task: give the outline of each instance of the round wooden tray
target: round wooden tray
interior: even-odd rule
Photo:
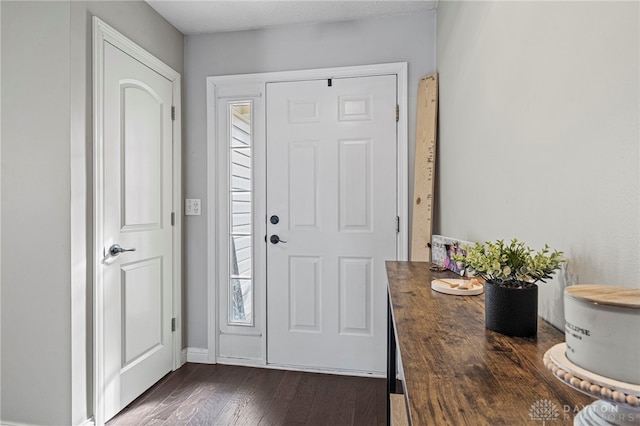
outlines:
[[[435,291],[446,294],[455,295],[465,295],[469,296],[482,294],[485,288],[481,285],[474,285],[469,289],[465,289],[453,288],[447,283],[452,283],[460,285],[466,282],[468,280],[458,279],[447,279],[443,282],[442,280],[436,279],[431,281],[431,288]]]
[[[569,386],[581,392],[593,397],[635,410],[640,410],[640,385],[631,384],[611,379],[586,370],[576,365],[566,357],[566,343],[562,342],[549,349],[544,355],[543,360],[546,367],[559,379]]]

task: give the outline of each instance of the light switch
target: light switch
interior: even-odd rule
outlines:
[[[185,215],[201,215],[201,200],[199,199],[185,199]]]

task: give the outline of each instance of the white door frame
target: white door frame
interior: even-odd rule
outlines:
[[[400,219],[399,230],[397,238],[397,260],[408,260],[408,208],[409,204],[408,183],[408,77],[408,66],[406,62],[382,64],[264,73],[207,77],[207,137],[208,235],[208,248],[207,252],[208,270],[208,363],[217,363],[218,313],[218,246],[216,202],[218,198],[217,148],[219,144],[216,125],[217,114],[216,105],[218,87],[254,84],[262,85],[262,94],[267,83],[279,82],[386,75],[397,75],[397,96],[400,113],[397,128],[397,214]],[[259,302],[262,316],[266,325],[266,296]],[[265,358],[260,365],[266,365],[266,328],[263,332],[263,351]],[[238,359],[238,364],[255,365],[255,362],[243,362]],[[261,94],[252,94],[259,98]]]
[[[181,75],[94,15],[93,20],[93,181],[93,212],[94,234],[93,260],[94,264],[93,278],[94,282],[93,319],[93,365],[94,421],[97,426],[104,425],[104,400],[103,396],[105,387],[104,366],[104,332],[103,279],[98,267],[103,258],[103,250],[104,238],[102,234],[104,195],[102,190],[104,182],[103,157],[103,109],[104,95],[103,91],[104,75],[104,44],[108,43],[116,47],[172,82],[174,106],[177,110],[173,127],[173,210],[175,217],[173,229],[173,277],[172,281],[173,315],[177,322],[172,344],[173,360],[173,370],[181,366],[181,232],[181,122],[180,118],[181,104]]]

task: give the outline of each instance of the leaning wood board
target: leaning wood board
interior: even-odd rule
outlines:
[[[414,189],[411,249],[411,261],[431,261],[431,245],[433,213],[433,200],[435,176],[436,141],[437,125],[438,95],[438,73],[421,77],[418,88],[417,111],[416,146],[414,164]]]
[[[578,410],[591,403],[594,399],[564,384],[545,367],[543,357],[547,350],[564,340],[564,333],[539,317],[537,338],[508,337],[484,328],[484,294],[473,296],[453,296],[432,291],[429,284],[433,279],[457,277],[452,271],[438,272],[430,271],[430,262],[403,262],[387,261],[388,290],[398,349],[402,360],[405,396],[409,413],[409,423],[415,425],[457,426],[462,425],[541,425],[544,417],[535,419],[537,403],[557,408],[557,416],[552,412],[547,425],[571,425]]]

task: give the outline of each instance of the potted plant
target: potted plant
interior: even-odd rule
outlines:
[[[536,336],[537,330],[537,322],[538,282],[546,282],[564,261],[560,251],[550,249],[547,244],[537,252],[515,238],[508,245],[503,240],[493,242],[477,243],[471,247],[466,247],[467,253],[466,257],[456,255],[453,259],[463,262],[469,271],[485,280],[485,324],[487,328],[505,335],[524,337]]]

